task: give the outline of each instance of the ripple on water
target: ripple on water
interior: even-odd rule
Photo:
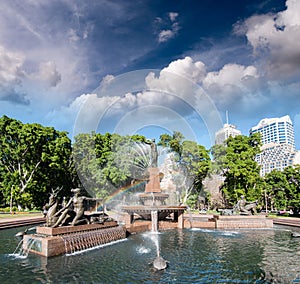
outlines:
[[[0,255],[0,283],[121,283],[255,283],[292,283],[300,274],[299,267],[300,259],[299,248],[300,240],[292,239],[288,231],[274,230],[171,230],[165,231],[158,235],[160,253],[169,263],[168,269],[156,272],[151,264],[156,256],[156,246],[150,238],[142,234],[132,235],[125,241],[76,255],[48,258],[31,255],[25,259],[16,259],[8,256],[7,247]],[[13,253],[17,243],[9,249]]]

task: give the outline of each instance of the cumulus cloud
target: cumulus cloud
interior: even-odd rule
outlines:
[[[238,109],[242,107],[252,106],[260,104],[265,100],[264,95],[260,92],[261,88],[266,87],[256,67],[252,65],[246,66],[232,63],[224,65],[220,70],[208,72],[205,64],[200,61],[194,61],[190,56],[185,58],[176,60],[170,63],[167,67],[163,68],[158,77],[150,73],[146,80],[147,85],[151,88],[172,94],[176,94],[180,98],[185,101],[193,92],[193,83],[197,84],[202,87],[206,94],[220,110],[228,109],[229,106],[236,106]],[[165,101],[171,105],[175,100]],[[180,80],[178,76],[186,79]]]
[[[196,83],[201,82],[204,78],[206,74],[206,67],[204,63],[200,61],[198,61],[194,62],[192,58],[188,56],[183,59],[179,59],[170,63],[167,67],[162,70],[162,72],[167,72],[174,73],[187,78],[191,80]]]
[[[246,66],[235,64],[225,64],[221,70],[213,72],[209,72],[203,81],[203,87],[208,90],[212,86],[216,86],[222,93],[222,89],[227,87],[234,86],[240,90],[241,96],[245,92],[251,92],[252,88],[252,82],[259,77],[257,70],[254,66]]]
[[[190,124],[194,124],[193,119],[196,117],[201,120],[205,121],[207,128],[216,130],[221,126],[218,114],[214,105],[202,89],[196,82],[201,81],[205,74],[204,64],[201,62],[194,62],[191,58],[187,57],[173,62],[170,65],[156,73],[152,72],[148,73],[142,71],[130,72],[119,77],[107,76],[101,82],[100,87],[96,89],[98,95],[89,95],[88,99],[80,109],[76,122],[76,133],[95,130],[99,128],[103,132],[133,133],[144,127],[151,125],[155,125],[167,129],[171,132],[177,129],[177,125],[181,130],[187,124],[190,132],[192,128]],[[124,89],[135,91],[124,93]],[[126,86],[128,82],[130,86]],[[202,123],[202,128],[205,128]]]
[[[229,107],[239,109],[244,111],[245,107],[250,110],[249,106],[253,107],[263,103],[265,99],[263,95],[260,91],[262,84],[258,71],[255,66],[246,66],[235,64],[226,64],[219,71],[209,72],[202,83],[203,87],[221,110],[228,109]]]
[[[276,14],[272,14],[256,15],[249,18],[241,24],[237,25],[235,31],[240,34],[246,33],[245,34],[254,51],[254,55],[257,57],[261,57],[261,60],[265,60],[265,71],[271,81],[279,79],[286,81],[292,80],[300,76],[300,2],[296,0],[287,0],[286,4],[287,9]]]
[[[91,93],[93,94],[83,94],[77,97],[68,105],[59,107],[47,114],[47,119],[52,125],[56,125],[58,129],[65,130],[74,135],[78,134],[83,132],[88,133],[96,130],[101,117],[119,98],[120,97],[105,97],[99,98],[97,94]],[[65,119],[60,119],[63,117]]]

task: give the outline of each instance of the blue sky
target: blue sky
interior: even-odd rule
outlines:
[[[212,142],[214,131],[225,122],[225,111],[229,112],[229,122],[236,125],[245,134],[263,118],[290,115],[295,127],[296,148],[300,148],[300,0],[245,0],[129,1],[95,1],[57,0],[49,1],[27,0],[0,1],[0,115],[6,115],[24,122],[36,122],[70,132],[70,136],[78,132],[91,130],[117,132],[123,134],[141,133],[151,138],[163,133],[179,130],[189,139],[194,139],[209,148]]]

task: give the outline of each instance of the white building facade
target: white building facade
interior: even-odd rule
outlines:
[[[280,118],[267,118],[263,119],[255,126],[250,129],[250,135],[256,133],[260,133],[262,141],[261,153],[256,156],[256,160],[261,167],[260,173],[262,177],[263,176],[268,173],[275,169],[282,171],[285,167],[294,165],[299,163],[299,153],[295,149],[294,132],[294,128],[290,117],[287,115]]]
[[[241,131],[238,130],[235,125],[230,124],[226,123],[222,129],[218,130],[215,134],[215,144],[223,144],[230,136],[233,137],[238,136],[236,135],[241,135]]]

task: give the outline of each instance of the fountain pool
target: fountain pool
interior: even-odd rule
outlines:
[[[300,283],[300,238],[291,238],[290,232],[282,227],[276,227],[272,229],[233,230],[175,229],[163,231],[158,234],[160,253],[169,263],[166,270],[158,271],[153,269],[152,263],[157,253],[156,245],[149,236],[150,232],[132,235],[127,239],[108,246],[73,255],[64,255],[48,258],[30,254],[25,258],[18,258],[10,255],[16,248],[19,240],[13,236],[18,232],[26,227],[21,228],[2,230],[0,236],[0,283],[96,283]]]

